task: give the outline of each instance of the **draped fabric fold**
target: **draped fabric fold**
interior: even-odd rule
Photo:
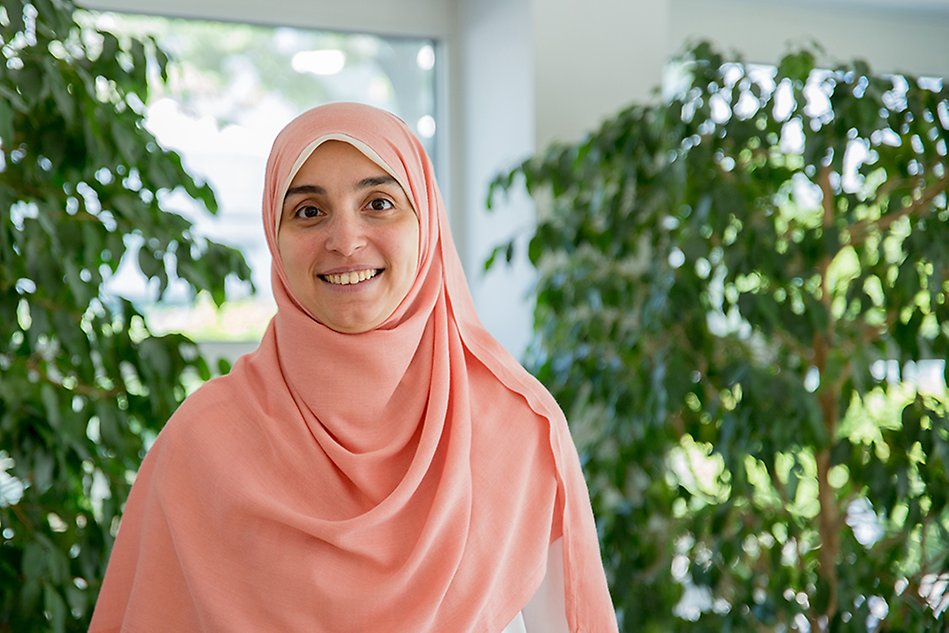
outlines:
[[[586,487],[564,417],[549,393],[489,335],[477,319],[429,160],[420,143],[399,118],[369,106],[331,103],[308,111],[290,123],[276,139],[266,171],[262,221],[273,258],[272,279],[278,310],[257,350],[241,358],[228,375],[209,382],[182,404],[148,453],[133,487],[93,618],[92,631],[271,631],[500,632],[529,600],[544,576],[549,544],[563,536],[565,603],[571,632],[615,632],[616,622],[606,585]],[[340,334],[320,324],[290,292],[277,247],[281,206],[292,176],[313,150],[328,139],[349,142],[393,176],[406,192],[419,218],[418,275],[403,302],[378,328],[361,334]]]

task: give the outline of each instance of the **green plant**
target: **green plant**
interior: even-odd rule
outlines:
[[[179,335],[153,336],[133,302],[108,292],[106,285],[124,260],[136,261],[155,296],[161,295],[171,280],[208,292],[220,304],[226,276],[248,281],[250,272],[239,252],[195,236],[188,220],[164,210],[159,200],[169,191],[182,190],[216,212],[214,194],[187,174],[178,155],[162,149],[142,124],[149,75],[165,76],[167,58],[151,39],[119,38],[76,23],[70,0],[3,0],[0,23],[0,372],[0,631],[85,631],[125,497],[146,447],[186,393],[187,382],[210,377],[210,369],[194,343]]]
[[[949,163],[949,92],[941,82],[873,74],[864,62],[820,67],[818,49],[801,49],[769,69],[726,60],[708,44],[697,44],[677,64],[682,79],[670,97],[624,110],[576,145],[558,145],[495,178],[488,200],[521,183],[538,199],[538,221],[527,251],[537,271],[534,342],[527,362],[565,408],[578,440],[598,517],[608,577],[624,631],[945,631],[949,598],[949,420],[940,361],[949,357]],[[934,358],[939,384],[927,389],[910,374]],[[499,245],[486,265],[512,253],[513,243]]]

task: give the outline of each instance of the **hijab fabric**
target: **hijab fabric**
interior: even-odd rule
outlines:
[[[547,391],[492,338],[477,319],[431,164],[420,142],[397,116],[365,105],[336,103],[315,108],[294,119],[276,138],[266,169],[262,220],[273,259],[272,280],[278,309],[257,351],[241,357],[228,375],[208,382],[181,405],[146,456],[130,495],[93,620],[91,631],[150,631],[465,632],[499,633],[529,600],[544,578],[550,542],[563,537],[566,616],[571,632],[608,633],[617,629],[604,575],[587,490],[563,414]],[[362,334],[339,334],[316,321],[290,292],[276,243],[284,194],[298,169],[317,146],[330,140],[349,142],[398,180],[411,202],[420,223],[417,275],[404,301],[378,328]]]

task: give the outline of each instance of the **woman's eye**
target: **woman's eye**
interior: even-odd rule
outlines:
[[[383,198],[377,198],[370,201],[369,206],[370,210],[377,211],[385,211],[394,208],[392,202],[387,199]]]
[[[307,219],[311,219],[319,216],[322,212],[318,208],[312,205],[307,205],[299,208],[295,213],[296,217]]]

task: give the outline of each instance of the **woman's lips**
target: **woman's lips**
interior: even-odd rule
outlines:
[[[349,271],[337,273],[330,273],[317,275],[323,280],[333,285],[354,285],[371,279],[383,271],[380,269],[366,268],[366,269]]]

